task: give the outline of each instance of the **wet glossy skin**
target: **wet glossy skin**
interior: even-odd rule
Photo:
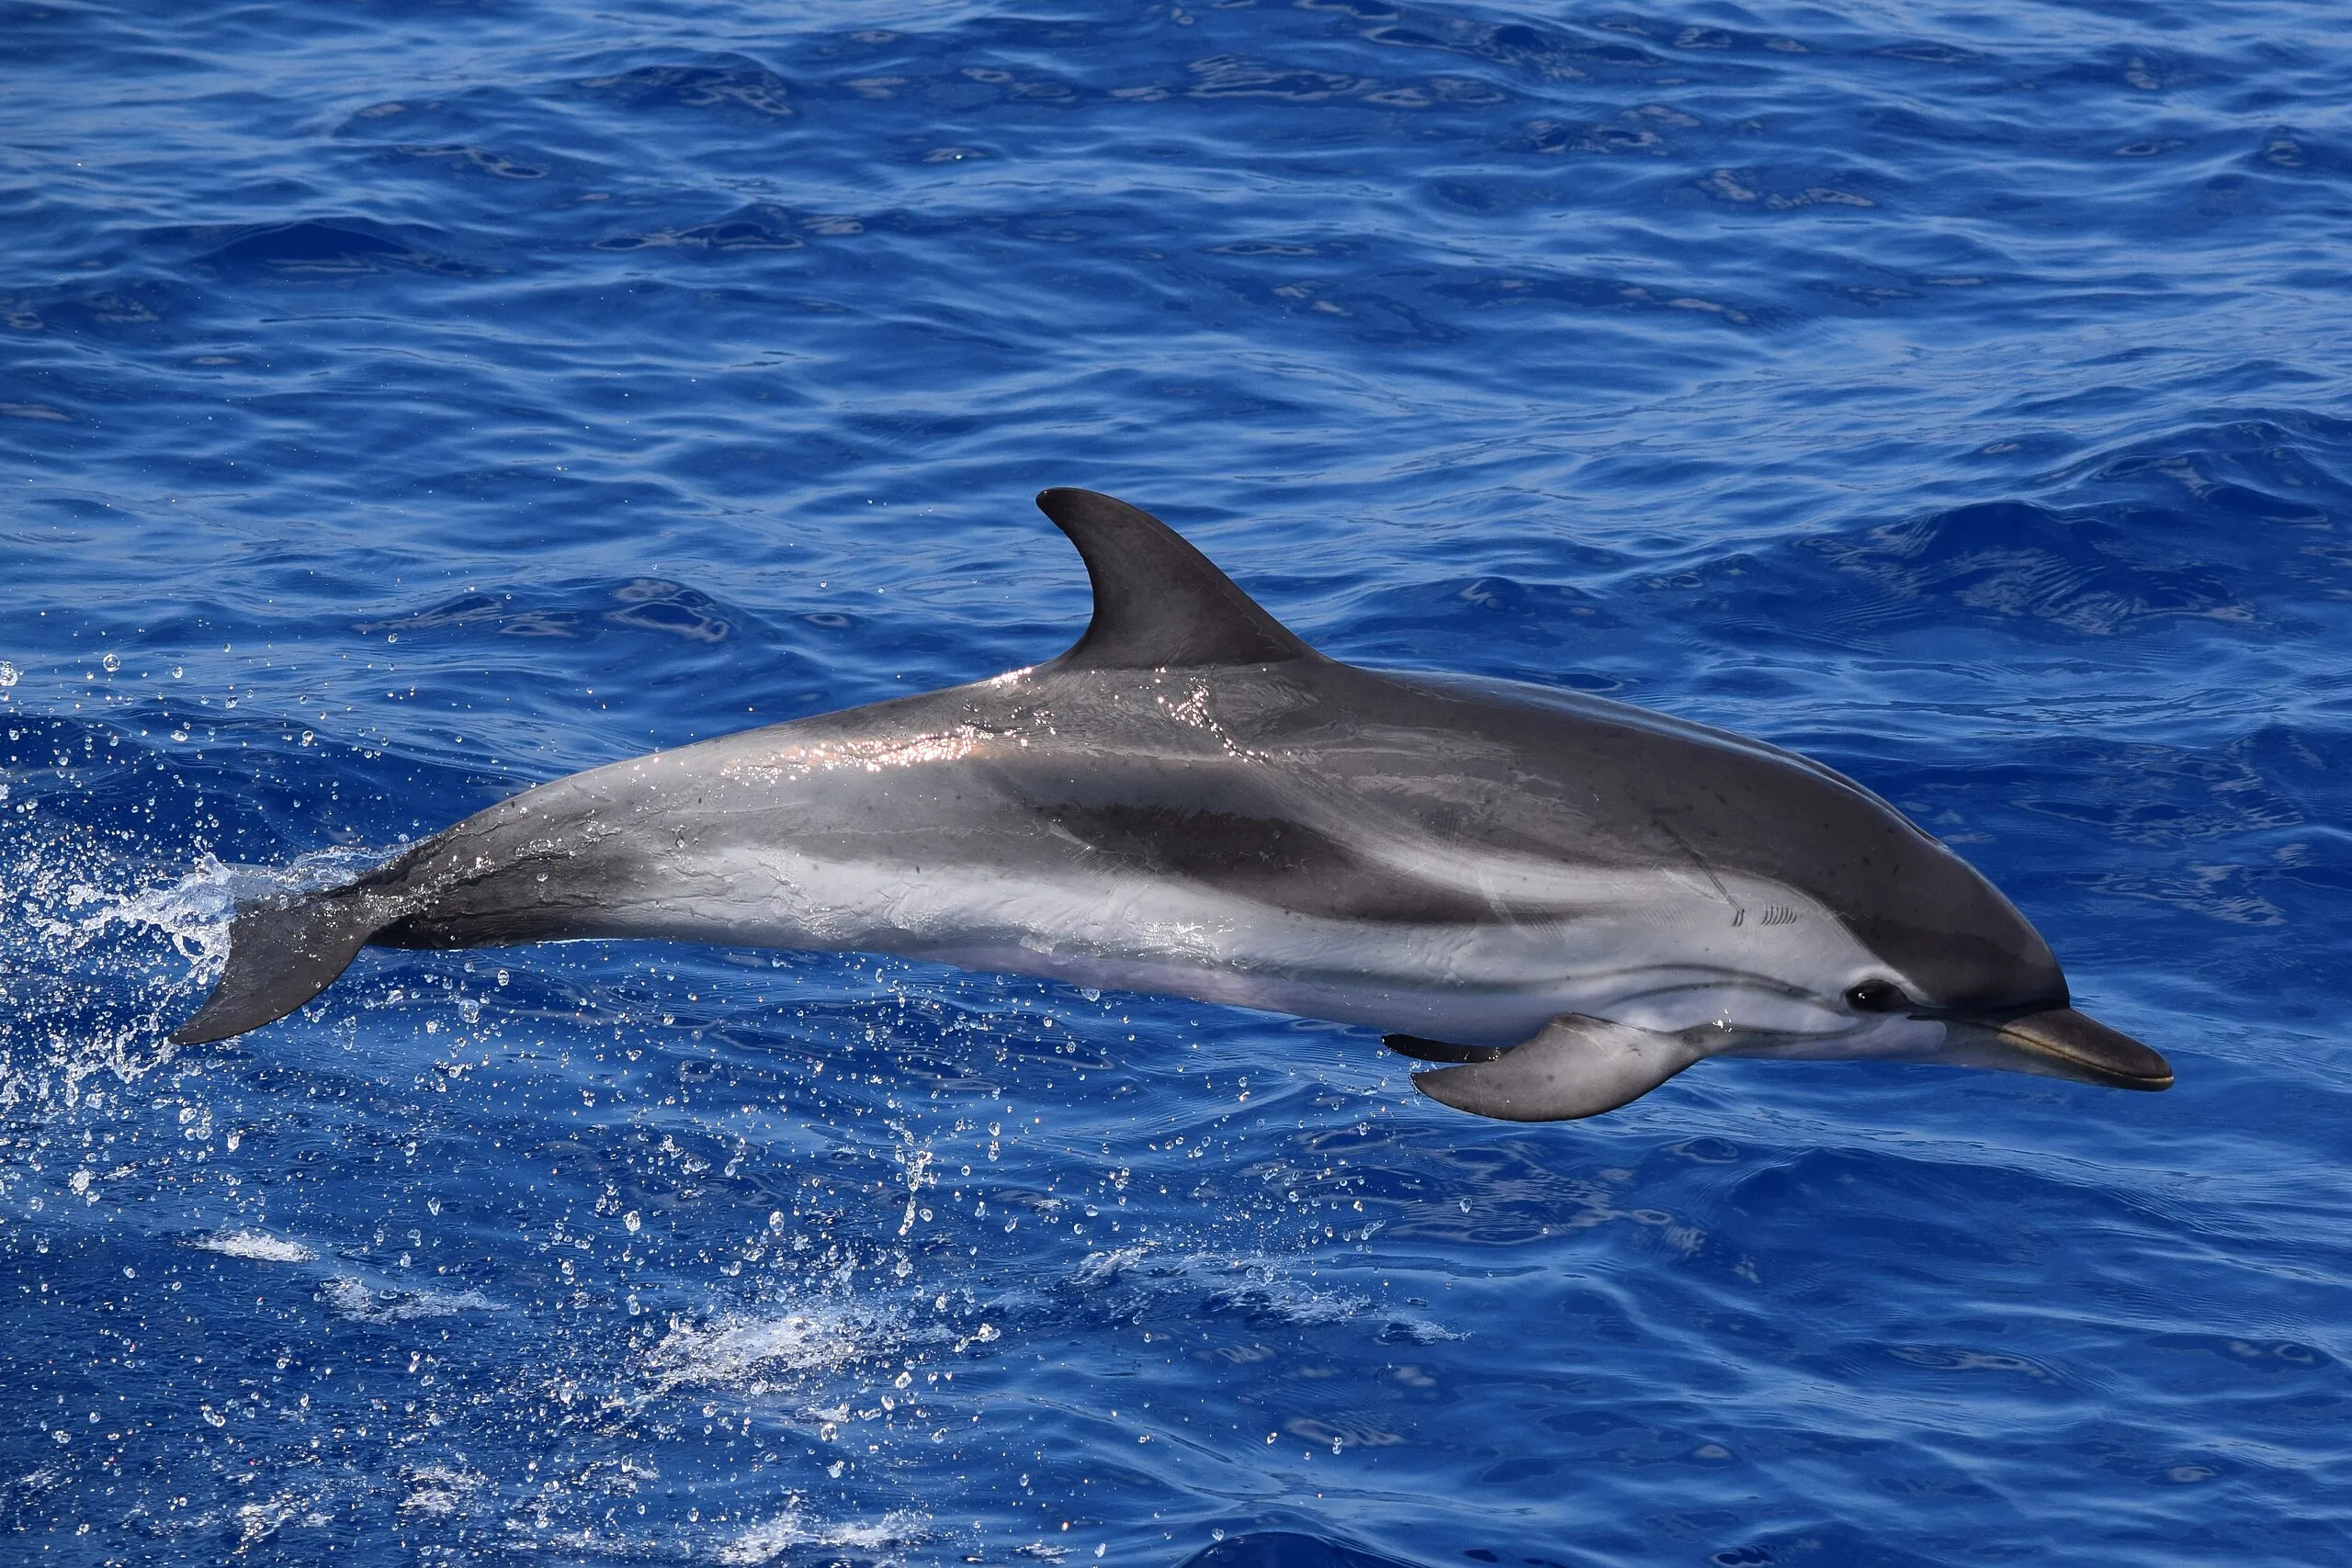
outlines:
[[[977,684],[781,725],[602,767],[531,790],[451,828],[367,879],[280,915],[327,963],[346,943],[442,947],[617,936],[880,952],[1324,1017],[1472,1044],[1515,1045],[1565,1015],[1690,1037],[1692,1055],[1895,1055],[2015,1066],[2014,1020],[2065,1011],[2064,978],[2041,937],[1983,877],[1874,795],[1817,764],[1750,740],[1598,699],[1507,683],[1367,671],[1313,654],[1153,519],[1081,491],[1073,533],[1097,581],[1096,622],[1064,659]],[[2143,1064],[2082,1046],[2035,1055],[2026,1070],[2147,1077]],[[217,1022],[236,1022],[234,960]],[[1181,591],[1128,592],[1146,579]]]

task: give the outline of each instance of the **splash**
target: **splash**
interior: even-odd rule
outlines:
[[[105,1075],[126,1086],[173,1060],[174,1050],[165,1038],[220,965],[229,897],[220,863],[209,861],[190,874],[123,895],[110,890],[137,885],[147,868],[88,829],[66,826],[0,849],[0,901],[15,917],[0,924],[0,1111],[43,1116],[80,1106],[93,1090],[87,1080]]]
[[[0,923],[0,1111],[44,1116],[83,1105],[99,1076],[127,1086],[173,1062],[176,1054],[166,1036],[192,1011],[226,961],[228,926],[237,906],[254,898],[338,885],[379,863],[380,853],[340,848],[317,852],[277,869],[231,865],[207,853],[186,872],[158,875],[154,863],[85,826],[51,824],[0,849],[0,904],[16,917]]]

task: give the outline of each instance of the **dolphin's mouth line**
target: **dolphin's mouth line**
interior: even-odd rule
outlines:
[[[2098,1074],[2104,1080],[2124,1088],[2155,1090],[2170,1088],[2175,1080],[2174,1074],[2168,1070],[2157,1076],[2117,1072],[2106,1063],[2042,1042],[2031,1040],[2008,1032],[1998,1032],[2002,1040],[2033,1053]]]
[[[2172,1067],[2160,1054],[2068,1006],[2014,1016],[2005,1020],[1981,1021],[2002,1043],[2061,1065],[2106,1086],[2149,1091],[2167,1089],[2176,1080]]]

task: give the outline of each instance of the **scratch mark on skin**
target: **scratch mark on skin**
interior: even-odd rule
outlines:
[[[1731,926],[1739,927],[1746,923],[1746,908],[1733,897],[1713,867],[1683,836],[1661,816],[1653,814],[1652,820],[1663,831],[1671,838],[1706,878],[1732,912]],[[1774,907],[1768,908],[1764,924],[1792,923],[1797,918],[1794,913]],[[1785,919],[1776,920],[1772,917],[1777,913]]]

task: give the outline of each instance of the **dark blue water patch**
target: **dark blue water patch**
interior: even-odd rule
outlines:
[[[1859,540],[1813,546],[1835,556],[1839,568],[1862,580],[1860,593],[1895,602],[1934,601],[1936,619],[1970,615],[2060,626],[2076,635],[2110,635],[2173,616],[2247,619],[2256,613],[2209,564],[2183,546],[2202,534],[2183,517],[2148,510],[2071,516],[2026,502],[1984,502],[1871,531]],[[1882,625],[1902,618],[1909,604],[1872,606],[1866,602],[1846,613]],[[2165,548],[2166,533],[2184,541]]]
[[[29,289],[0,298],[7,327],[17,333],[60,331],[106,341],[159,326],[194,309],[198,297],[188,287],[163,277],[130,276],[95,288],[78,288],[68,285]],[[68,422],[72,416],[54,410],[36,413],[39,405],[24,404],[16,417]]]
[[[237,274],[289,278],[339,279],[394,268],[459,275],[465,270],[459,263],[426,248],[418,242],[383,232],[361,220],[322,219],[292,223],[264,225],[221,235],[187,231],[156,235],[156,243],[202,246],[190,264],[200,274]]]
[[[1378,1554],[1321,1537],[1289,1531],[1263,1530],[1231,1536],[1219,1540],[1184,1561],[1185,1568],[1400,1568],[1400,1560]]]
[[[681,228],[608,236],[594,243],[597,249],[619,251],[668,248],[724,253],[797,250],[806,243],[795,232],[796,221],[790,213],[762,204],[755,204],[709,222]]]
[[[2141,496],[2156,504],[2199,502],[2250,525],[2323,526],[2342,520],[2328,510],[2331,497],[2340,494],[2344,469],[2352,457],[2352,434],[2339,419],[2290,413],[2282,419],[2256,418],[2142,441],[2074,464],[2050,477],[2055,481]]]
[[[571,85],[582,93],[607,96],[630,108],[663,108],[708,109],[775,118],[792,115],[786,81],[754,60],[739,54],[707,55],[691,63],[636,66],[612,74],[582,78]]]
[[[503,637],[581,638],[597,636],[611,628],[656,632],[691,643],[718,644],[737,634],[744,619],[742,612],[731,610],[699,590],[657,578],[637,578],[622,583],[590,588],[548,602],[516,604],[514,593],[473,592],[414,614],[357,623],[351,628],[361,635],[391,638],[462,626],[481,626]],[[837,630],[851,624],[848,617],[835,615],[812,624]]]

